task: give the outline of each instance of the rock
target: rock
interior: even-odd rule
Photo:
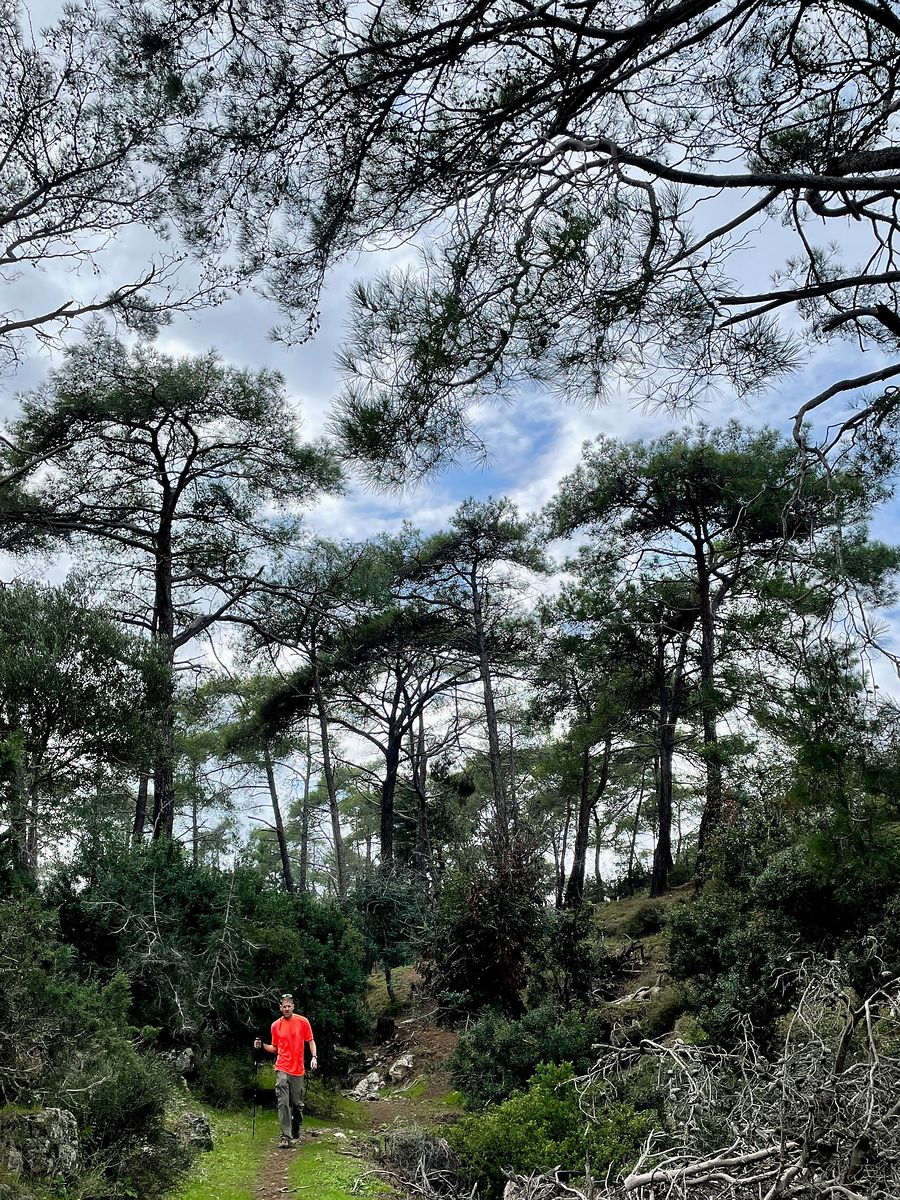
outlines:
[[[186,1111],[179,1115],[172,1130],[180,1146],[192,1153],[198,1153],[213,1150],[213,1137],[210,1122],[204,1114],[196,1112]]]
[[[0,1120],[0,1159],[11,1173],[35,1178],[72,1177],[78,1172],[80,1156],[79,1134],[75,1117],[67,1109],[49,1108],[35,1113],[4,1114]]]
[[[180,1076],[188,1076],[194,1074],[196,1066],[196,1059],[193,1047],[186,1047],[177,1051],[172,1051],[166,1056],[172,1064],[174,1072]]]
[[[378,1071],[372,1070],[349,1092],[350,1097],[357,1100],[378,1100],[379,1092],[383,1084],[383,1080]]]
[[[400,1056],[391,1066],[388,1073],[392,1082],[396,1084],[402,1083],[409,1079],[413,1073],[413,1058],[411,1054],[407,1053]]]

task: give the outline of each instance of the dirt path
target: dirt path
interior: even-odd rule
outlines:
[[[300,1151],[296,1149],[286,1150],[278,1148],[277,1142],[272,1141],[260,1166],[252,1200],[281,1200],[292,1191],[288,1176],[288,1169]]]

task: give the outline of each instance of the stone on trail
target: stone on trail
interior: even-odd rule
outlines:
[[[402,1083],[409,1079],[413,1073],[413,1058],[411,1054],[407,1053],[400,1056],[392,1065],[389,1069],[389,1075],[392,1082],[397,1083]]]
[[[378,1071],[372,1069],[349,1093],[351,1098],[361,1101],[370,1101],[379,1099],[379,1092],[383,1082],[382,1078]]]
[[[183,1148],[193,1153],[209,1151],[213,1149],[213,1138],[211,1126],[207,1117],[203,1113],[184,1111],[177,1119],[173,1131],[178,1142]]]

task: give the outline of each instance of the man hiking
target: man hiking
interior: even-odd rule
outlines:
[[[307,1018],[294,1012],[293,995],[285,993],[280,998],[281,1017],[275,1020],[271,1027],[271,1043],[265,1044],[260,1037],[255,1039],[254,1047],[277,1055],[275,1066],[276,1085],[275,1090],[281,1137],[279,1141],[279,1148],[291,1148],[300,1135],[306,1090],[305,1045],[309,1042],[311,1052],[310,1069],[317,1070],[317,1055],[313,1032]]]

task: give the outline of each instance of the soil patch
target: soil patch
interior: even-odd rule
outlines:
[[[278,1149],[277,1141],[273,1141],[267,1150],[260,1166],[253,1194],[253,1200],[283,1200],[284,1196],[292,1193],[288,1175],[289,1168],[298,1153],[298,1149]]]

